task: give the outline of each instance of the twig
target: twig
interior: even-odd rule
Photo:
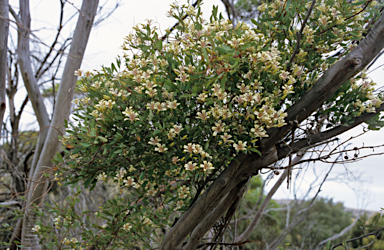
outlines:
[[[308,20],[311,13],[315,4],[316,0],[312,0],[312,3],[306,16],[304,20],[300,30],[297,34],[297,43],[294,51],[290,59],[289,63],[291,64],[293,62],[294,58],[298,52],[300,47],[300,42],[302,35],[302,33],[306,24],[307,20]]]

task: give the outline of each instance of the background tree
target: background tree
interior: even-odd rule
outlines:
[[[75,31],[69,38],[63,38],[63,29],[74,16],[68,18],[64,13],[64,6],[68,6],[67,1],[60,1],[60,16],[58,16],[58,28],[52,43],[48,45],[29,29],[31,20],[30,14],[29,1],[19,1],[19,14],[5,1],[1,2],[1,44],[1,68],[4,72],[0,74],[5,79],[0,84],[7,83],[6,91],[8,100],[10,128],[4,125],[3,139],[2,158],[2,168],[1,173],[4,186],[1,191],[5,191],[5,197],[2,197],[2,205],[22,206],[22,198],[26,191],[35,190],[28,193],[31,197],[23,205],[22,211],[28,213],[27,208],[31,208],[33,203],[42,204],[39,200],[46,195],[45,187],[39,188],[39,184],[44,168],[50,165],[41,166],[44,162],[40,157],[49,163],[51,158],[50,154],[54,154],[60,147],[60,143],[57,139],[64,121],[68,116],[77,77],[72,73],[80,67],[91,28],[107,18],[118,6],[118,1],[112,10],[105,12],[104,5],[98,7],[98,1],[84,1],[81,9],[71,6],[80,14]],[[33,217],[26,217],[19,219],[17,225],[11,225],[6,228],[5,241],[10,235],[11,229],[14,228],[11,241],[28,243],[34,249],[38,249],[37,244],[29,241],[27,235],[31,236],[33,242],[35,238],[27,222],[33,223]],[[34,110],[40,127],[38,144],[34,139],[38,134],[32,131],[20,132],[20,120],[26,106],[30,100]],[[59,80],[61,84],[59,89],[52,88],[53,104],[46,106],[40,91],[50,83],[54,86]],[[18,111],[15,103],[15,94],[20,86],[21,78],[28,92]],[[17,25],[18,35],[16,40],[11,32],[7,47],[7,29],[10,21]],[[2,221],[13,218],[12,212],[14,209],[1,208],[5,216]],[[56,103],[62,108],[54,111],[50,118],[47,109],[54,108]],[[51,143],[47,150],[43,151],[43,147],[47,142]],[[99,18],[93,23],[97,8]],[[57,132],[48,132],[50,127]],[[7,18],[10,11],[12,18]],[[20,230],[24,225],[23,234]],[[14,244],[11,249],[16,249]],[[4,60],[3,55],[8,56]],[[12,180],[9,180],[9,173]],[[67,56],[68,60],[64,63]],[[35,149],[31,148],[37,145]],[[11,197],[12,201],[8,201]]]

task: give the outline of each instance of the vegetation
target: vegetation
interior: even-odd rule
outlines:
[[[293,245],[308,248],[317,247],[320,241],[337,233],[351,222],[350,214],[342,212],[342,205],[322,200],[308,204],[314,210],[305,209],[305,215],[311,219],[300,224],[300,220],[280,228],[284,220],[280,213],[274,212],[260,221],[269,227],[253,231],[256,223],[239,222],[239,226],[230,230],[236,211],[244,215],[247,206],[259,207],[248,199],[242,200],[247,188],[256,189],[247,196],[258,196],[265,200],[259,180],[252,180],[263,168],[278,174],[282,169],[288,181],[292,166],[299,163],[307,150],[329,142],[336,136],[364,122],[369,123],[369,128],[376,129],[383,125],[380,113],[384,108],[382,93],[374,91],[374,83],[366,76],[365,69],[384,47],[384,19],[374,1],[353,2],[343,1],[277,1],[263,3],[257,8],[260,14],[257,20],[251,18],[252,26],[239,22],[235,25],[221,15],[214,6],[210,20],[204,20],[199,6],[172,4],[168,16],[175,18],[177,23],[174,35],[169,29],[164,37],[160,37],[155,24],[150,20],[134,27],[135,32],[127,36],[123,44],[124,54],[115,63],[95,73],[77,70],[79,89],[85,96],[75,100],[74,124],[66,123],[66,133],[62,138],[64,156],[58,152],[54,158],[55,167],[47,167],[49,158],[44,158],[34,179],[40,191],[45,189],[44,178],[50,178],[73,192],[64,202],[47,205],[53,220],[48,224],[38,220],[31,230],[40,238],[40,245],[50,249],[196,249],[200,247],[233,246],[243,245],[251,238],[255,240],[252,246],[264,247],[267,243],[272,249],[284,244],[283,239]],[[95,210],[79,209],[80,197],[85,192],[84,188],[92,189],[104,189],[110,194],[106,201]],[[36,194],[29,194],[25,218],[41,217],[47,215],[38,203],[41,199],[41,193],[37,200]],[[337,162],[341,144],[310,159]],[[365,156],[356,148],[342,150],[356,152],[352,161]],[[337,216],[338,224],[328,222],[331,216]],[[288,160],[288,166],[282,166],[284,158]],[[290,212],[300,213],[299,207]],[[330,240],[326,249],[333,248]],[[315,216],[317,210],[326,211]],[[313,226],[320,221],[323,226]],[[274,233],[279,236],[269,240]]]

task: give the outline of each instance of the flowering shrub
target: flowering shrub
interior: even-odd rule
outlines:
[[[179,22],[176,32],[165,41],[161,40],[156,27],[152,21],[134,27],[135,33],[128,35],[123,45],[124,55],[108,68],[96,73],[77,71],[76,74],[82,77],[79,89],[86,97],[74,101],[77,106],[74,125],[68,125],[67,134],[61,138],[67,148],[64,160],[59,154],[55,159],[57,166],[57,181],[72,185],[81,182],[92,189],[98,182],[112,182],[116,187],[116,195],[98,210],[95,215],[100,220],[100,224],[89,225],[99,233],[84,232],[78,241],[67,236],[65,244],[79,246],[91,245],[129,248],[140,244],[146,247],[153,247],[162,240],[161,229],[171,226],[178,214],[190,206],[194,198],[204,191],[210,184],[240,152],[248,154],[259,153],[258,144],[261,138],[268,137],[267,129],[284,126],[287,108],[294,104],[331,65],[351,50],[362,37],[364,23],[371,19],[375,12],[372,1],[350,4],[346,1],[317,1],[305,24],[305,17],[311,6],[311,2],[277,0],[269,4],[264,3],[257,8],[262,13],[257,21],[253,20],[254,28],[241,22],[234,26],[214,9],[210,20],[204,20],[200,8],[196,9],[189,5],[172,4],[168,14]],[[373,83],[362,73],[346,83],[313,117],[327,115],[332,125],[351,122],[353,118],[365,112],[373,112],[382,102],[380,97],[373,95]],[[34,228],[37,233],[43,229],[39,226]],[[304,27],[298,40],[298,35],[304,22]]]

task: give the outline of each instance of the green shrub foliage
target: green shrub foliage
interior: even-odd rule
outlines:
[[[162,40],[156,25],[150,20],[134,27],[134,33],[127,36],[123,44],[124,56],[118,58],[116,63],[97,72],[75,72],[81,77],[79,89],[85,96],[74,101],[77,106],[74,125],[68,125],[67,134],[60,139],[67,148],[64,158],[59,155],[54,159],[57,164],[57,182],[74,185],[79,182],[92,189],[99,182],[107,182],[115,186],[115,195],[93,215],[101,223],[89,225],[77,239],[71,241],[69,236],[60,242],[69,246],[91,245],[128,248],[134,245],[152,246],[162,240],[161,229],[166,229],[172,225],[176,217],[190,206],[195,196],[203,192],[209,185],[239,153],[258,153],[258,143],[262,137],[268,137],[267,129],[285,125],[286,110],[298,100],[333,63],[353,49],[362,37],[364,23],[371,19],[375,13],[372,1],[350,3],[344,0],[317,1],[306,23],[303,22],[312,3],[304,1],[276,1],[259,5],[260,18],[252,21],[252,26],[240,22],[234,27],[230,21],[223,18],[214,6],[210,20],[204,20],[200,7],[195,9],[190,5],[172,4],[168,15],[179,22],[174,33],[167,32],[167,38]],[[346,83],[314,116],[327,115],[334,125],[352,122],[353,118],[365,112],[372,112],[382,103],[381,99],[373,94],[373,83],[362,73]],[[75,217],[65,218],[60,217],[60,223]],[[299,47],[298,35],[303,24]]]

